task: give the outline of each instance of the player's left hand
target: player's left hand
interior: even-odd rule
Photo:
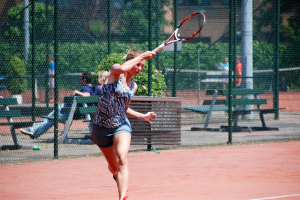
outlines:
[[[146,121],[150,123],[151,124],[152,124],[151,119],[155,119],[157,116],[158,115],[153,112],[149,112],[147,113],[146,113],[144,117],[144,121]]]

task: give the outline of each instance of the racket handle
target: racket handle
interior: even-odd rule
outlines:
[[[165,47],[165,43],[163,43],[155,49],[152,51],[156,53],[163,49]]]

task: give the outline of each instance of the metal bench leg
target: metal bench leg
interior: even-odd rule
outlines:
[[[266,131],[267,128],[264,118],[263,114],[259,111],[260,118],[262,125],[263,129],[265,129]],[[257,104],[257,108],[260,110],[261,109],[261,105],[259,104]],[[259,99],[258,95],[256,93],[255,98],[255,99]]]
[[[239,131],[238,122],[239,115],[235,113],[233,115],[233,130],[234,132],[238,132]]]
[[[207,114],[206,120],[204,128],[206,129],[208,127],[210,119],[213,109],[217,96],[218,92],[216,89],[214,92],[214,95],[211,103],[210,108]]]
[[[92,124],[90,114],[85,114],[86,121],[87,121],[90,134],[91,134],[92,130]],[[88,105],[87,104],[83,104],[83,107],[88,107]]]
[[[10,130],[12,135],[12,137],[14,144],[16,147],[19,146],[18,140],[16,135],[14,126],[12,126],[14,125],[10,126]]]
[[[262,114],[259,110],[260,119],[262,124],[262,127],[252,127],[252,129],[256,131],[265,130],[276,130],[278,131],[279,130],[278,126],[277,128],[271,128],[267,127],[264,119],[263,112]],[[257,108],[260,109],[261,109],[261,105],[259,104],[257,104]],[[255,98],[255,99],[259,99],[258,95],[256,93]]]
[[[238,126],[238,124],[239,114],[234,114],[233,119],[234,119],[233,132],[244,132],[242,131],[252,132],[252,129],[249,127],[242,126]]]
[[[14,126],[12,125],[10,126],[9,126],[12,136],[13,141],[15,146],[18,147],[19,145],[18,140],[16,135]],[[8,105],[5,105],[4,110],[9,111],[9,109]],[[7,119],[9,123],[10,121],[10,123],[14,121],[11,119],[13,118],[9,117]]]
[[[67,139],[67,136],[71,125],[73,120],[74,115],[77,105],[76,97],[75,96],[72,104],[71,111],[70,111],[68,119],[65,125],[65,129],[63,135],[62,140],[64,143]]]

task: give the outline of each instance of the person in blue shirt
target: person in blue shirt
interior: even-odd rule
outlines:
[[[288,83],[287,82],[284,77],[282,77],[282,81],[280,83],[280,91],[288,91],[289,89]]]
[[[48,71],[50,79],[49,77],[49,93],[50,99],[49,97],[49,102],[53,103],[54,101],[54,91],[55,85],[53,75],[54,77],[55,71],[55,66],[54,57],[53,55],[49,55],[49,63],[50,63]]]
[[[96,95],[100,95],[102,91],[101,89],[96,86],[92,84],[92,74],[89,72],[83,72],[80,77],[80,83],[83,87],[79,90],[74,90],[73,93],[74,96],[87,96],[85,97]],[[33,139],[39,137],[50,129],[54,124],[54,122],[45,118],[43,121],[32,127],[27,127],[24,129],[19,130],[24,134],[29,136]],[[69,114],[61,114],[61,109],[65,107],[69,107],[72,105],[64,103],[59,106],[58,110],[59,114],[59,118],[60,120],[64,119],[68,119]],[[54,117],[54,111],[50,112],[47,117]]]

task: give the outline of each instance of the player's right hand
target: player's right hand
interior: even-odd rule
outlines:
[[[142,54],[142,55],[145,60],[149,60],[153,58],[156,54],[155,52],[151,51],[147,51]]]

